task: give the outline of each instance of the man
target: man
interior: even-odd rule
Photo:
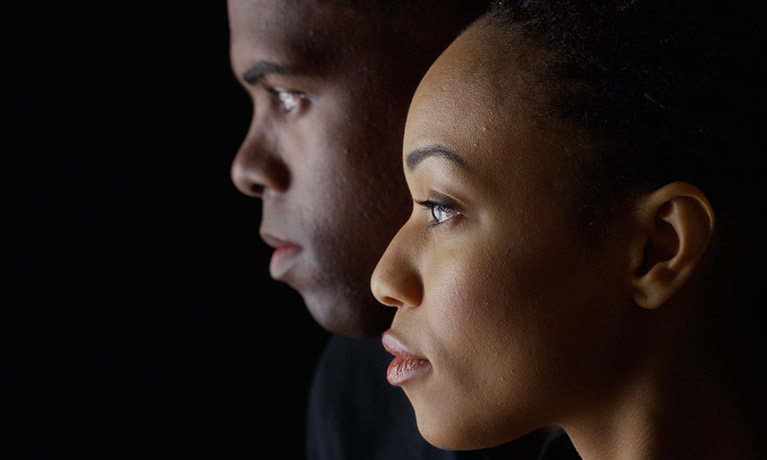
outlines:
[[[459,32],[482,12],[482,1],[321,1],[229,0],[232,67],[237,78],[250,94],[254,107],[250,129],[232,165],[232,178],[239,191],[262,200],[261,238],[275,249],[270,262],[270,276],[288,284],[300,293],[313,318],[324,328],[336,334],[331,339],[318,366],[310,397],[308,420],[309,459],[488,458],[493,452],[446,452],[430,446],[418,435],[413,414],[402,392],[387,385],[384,372],[390,359],[376,337],[390,325],[392,312],[376,302],[369,289],[370,275],[387,245],[413,208],[402,174],[400,158],[405,118],[412,94],[426,69]],[[541,439],[531,436],[515,444],[500,448],[508,458],[536,458]]]

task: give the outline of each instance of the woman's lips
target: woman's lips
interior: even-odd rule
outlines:
[[[382,343],[385,349],[394,357],[387,370],[387,379],[390,384],[396,386],[400,386],[422,375],[430,369],[431,365],[427,359],[418,356],[408,351],[406,347],[393,335],[389,331],[382,336]]]

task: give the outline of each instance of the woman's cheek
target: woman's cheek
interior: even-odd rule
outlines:
[[[482,332],[497,324],[506,312],[504,307],[497,302],[507,296],[499,292],[500,285],[498,277],[492,265],[492,260],[484,257],[479,253],[470,250],[465,254],[455,254],[450,258],[445,258],[440,265],[442,268],[437,278],[430,283],[424,280],[428,290],[425,300],[428,304],[428,314],[432,327],[447,345],[458,346],[463,351],[471,347],[480,346],[493,338]]]

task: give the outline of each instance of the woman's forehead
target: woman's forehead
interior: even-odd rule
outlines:
[[[483,181],[486,189],[499,190],[504,189],[511,179],[518,185],[535,181],[571,183],[569,161],[566,152],[571,129],[565,121],[550,118],[542,120],[530,106],[531,98],[533,103],[543,102],[545,87],[532,78],[529,69],[508,49],[511,45],[500,42],[508,38],[493,32],[492,26],[475,26],[468,29],[442,54],[427,73],[416,92],[407,118],[403,149],[403,162],[411,152],[440,148],[457,153],[475,174],[473,178]]]
[[[422,143],[430,136],[439,135],[471,142],[474,136],[514,135],[515,127],[524,123],[524,115],[517,96],[520,82],[519,69],[512,64],[499,62],[504,53],[499,50],[497,39],[488,28],[475,25],[466,30],[435,62],[424,77],[413,98],[406,126],[405,145]]]

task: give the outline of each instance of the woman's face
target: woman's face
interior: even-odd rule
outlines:
[[[373,275],[372,290],[381,302],[398,307],[392,326],[383,338],[385,347],[396,356],[388,373],[389,382],[403,387],[415,410],[420,431],[429,442],[443,448],[477,448],[503,443],[549,423],[564,423],[576,407],[605,396],[612,383],[602,370],[609,367],[612,375],[631,365],[627,358],[631,333],[626,329],[631,317],[629,289],[625,275],[628,262],[618,248],[622,233],[619,227],[598,251],[586,249],[576,226],[574,179],[568,158],[569,138],[564,126],[531,118],[518,94],[530,79],[504,52],[501,40],[487,25],[473,25],[436,61],[417,90],[407,119],[403,158],[406,179],[415,204],[411,215],[389,246]]]

